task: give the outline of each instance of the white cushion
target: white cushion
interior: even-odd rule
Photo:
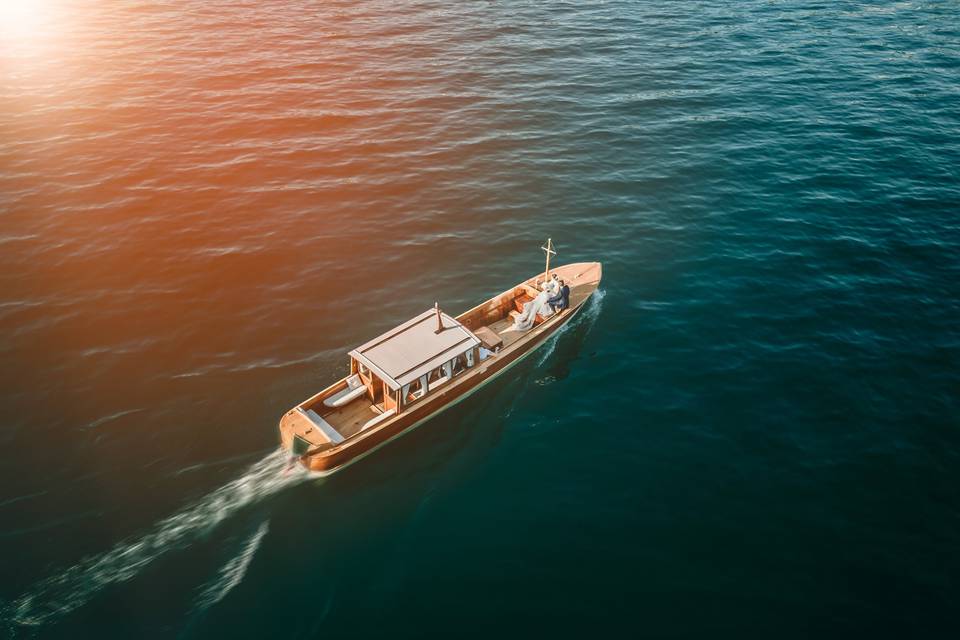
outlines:
[[[363,386],[351,390],[349,387],[325,399],[324,404],[329,407],[334,408],[341,407],[364,395],[366,390]]]
[[[361,427],[360,431],[368,429],[393,416],[396,412],[393,408],[374,417],[369,420]]]
[[[298,408],[301,414],[305,416],[321,434],[323,434],[332,444],[337,444],[343,441],[344,437],[331,425],[324,420],[321,416],[311,409],[305,410]]]
[[[358,375],[355,374],[347,378],[347,386],[342,390],[332,395],[324,400],[324,404],[329,407],[334,408],[343,406],[349,403],[363,395],[366,389]]]

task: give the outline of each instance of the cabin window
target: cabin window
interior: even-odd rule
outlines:
[[[429,374],[425,374],[411,383],[402,387],[402,394],[405,400],[405,404],[409,404],[425,396],[429,389],[428,382],[428,378]]]
[[[364,376],[368,378],[370,377],[370,372],[368,368],[363,364],[362,363],[358,363],[359,367],[359,372]]]
[[[452,368],[452,374],[454,377],[462,373],[468,369],[474,366],[476,359],[475,355],[477,350],[471,349],[459,355],[449,362]]]
[[[452,360],[445,363],[439,367],[431,371],[429,375],[429,385],[431,389],[449,382],[453,376],[453,360]]]
[[[460,374],[463,370],[459,357],[455,357],[446,364],[449,366],[450,374],[451,378],[455,377]]]

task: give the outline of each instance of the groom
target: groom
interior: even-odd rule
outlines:
[[[570,289],[561,278],[559,281],[559,292],[555,295],[549,298],[547,302],[555,312],[559,312],[569,307],[569,299]]]

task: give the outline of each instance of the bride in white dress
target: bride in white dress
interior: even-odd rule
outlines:
[[[550,317],[554,313],[547,300],[556,295],[559,291],[559,286],[556,273],[544,284],[543,289],[534,299],[524,304],[523,311],[520,316],[515,319],[512,329],[520,331],[526,331],[533,327],[535,319],[537,314],[544,318]]]

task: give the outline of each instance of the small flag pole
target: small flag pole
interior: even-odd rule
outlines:
[[[550,265],[550,259],[551,255],[556,255],[556,253],[553,249],[552,244],[552,239],[548,237],[548,241],[546,246],[542,246],[541,249],[545,251],[546,255],[546,262],[543,285],[544,283],[544,287],[548,281],[549,277]]]

